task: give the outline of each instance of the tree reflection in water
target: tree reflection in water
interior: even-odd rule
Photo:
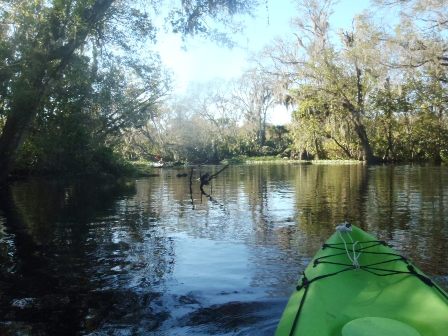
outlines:
[[[445,287],[448,282],[448,229],[445,219],[448,214],[448,172],[442,167],[337,165],[262,165],[229,167],[213,181],[213,187],[206,190],[210,197],[203,198],[198,186],[188,184],[189,170],[162,170],[160,177],[111,184],[95,181],[53,181],[37,180],[17,182],[0,194],[0,334],[73,335],[143,335],[272,334],[297,277],[337,223],[348,220],[391,242],[402,253],[407,255]],[[219,167],[207,167],[212,175]],[[175,177],[187,173],[187,179]]]

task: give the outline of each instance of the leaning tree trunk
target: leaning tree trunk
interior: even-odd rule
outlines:
[[[354,125],[355,131],[360,141],[363,153],[363,159],[367,164],[374,163],[378,162],[380,160],[374,156],[372,147],[371,147],[365,127],[361,120],[361,115],[363,114],[364,106],[364,90],[362,82],[362,71],[359,67],[357,62],[355,62],[356,76],[356,85],[357,89],[356,96],[356,101],[357,107],[347,101],[347,106],[351,114]]]
[[[12,96],[11,103],[11,108],[1,134],[0,139],[0,186],[7,178],[9,173],[13,167],[19,147],[20,147],[36,114],[45,91],[45,84],[43,79],[45,75],[45,66],[41,63],[37,61],[34,65],[34,71],[29,71],[33,75],[23,76],[16,81],[15,87],[21,89]]]
[[[333,136],[329,133],[326,133],[325,136],[328,140],[329,139],[333,140],[336,145],[342,150],[347,157],[349,159],[353,159],[353,156],[349,149],[341,143]]]
[[[373,150],[368,137],[365,127],[360,118],[361,113],[351,104],[347,103],[346,106],[350,112],[351,118],[352,123],[353,121],[354,129],[360,142],[362,148],[363,160],[368,164],[380,162],[379,158],[374,155]]]
[[[5,182],[14,164],[16,158],[17,152],[21,145],[33,120],[37,114],[41,102],[48,90],[52,81],[57,80],[61,75],[70,62],[75,51],[83,45],[87,37],[92,31],[97,23],[102,21],[107,11],[115,0],[95,0],[91,8],[84,11],[80,19],[82,21],[77,32],[76,36],[68,40],[63,46],[54,48],[52,45],[53,41],[49,38],[48,45],[36,50],[32,50],[29,54],[23,56],[24,59],[28,58],[31,63],[25,63],[29,67],[23,71],[15,86],[19,91],[14,93],[11,104],[11,110],[8,114],[6,123],[2,131],[0,138],[0,185]],[[31,77],[26,77],[31,73]]]
[[[360,124],[356,125],[355,126],[355,131],[357,134],[360,141],[363,153],[363,161],[364,161],[369,164],[378,162],[378,158],[373,154],[373,151],[369,141],[368,138],[364,125]]]
[[[15,161],[17,152],[25,137],[30,124],[35,116],[42,94],[40,91],[30,90],[26,93],[31,95],[31,99],[26,99],[26,96],[19,97],[12,109],[4,127],[0,139],[0,184],[6,180],[12,168]]]

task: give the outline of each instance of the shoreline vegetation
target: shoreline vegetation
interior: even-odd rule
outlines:
[[[257,156],[253,157],[245,157],[227,160],[223,160],[222,163],[245,164],[260,164],[273,163],[296,164],[365,164],[365,162],[357,160],[339,159],[329,159],[315,160],[293,159],[284,157],[270,156]]]
[[[448,105],[447,94],[448,72],[447,40],[448,20],[438,20],[448,16],[447,7],[428,0],[393,1],[375,1],[372,12],[354,16],[351,29],[330,26],[334,3],[330,0],[298,0],[296,17],[290,33],[274,41],[266,41],[266,48],[238,77],[228,81],[210,81],[179,93],[173,86],[174,82],[156,51],[142,57],[141,49],[157,40],[158,25],[148,13],[156,14],[158,2],[148,1],[148,12],[142,12],[125,1],[102,0],[41,1],[6,1],[0,12],[0,110],[0,186],[12,176],[44,175],[49,176],[86,175],[106,177],[156,174],[142,163],[146,160],[166,167],[165,162],[218,163],[226,159],[230,163],[284,162],[289,160],[316,164],[358,162],[373,164],[416,162],[448,163]],[[167,22],[183,38],[193,35],[226,40],[230,31],[217,33],[211,24],[230,23],[233,15],[255,13],[257,1],[225,0],[218,6],[204,6],[201,0],[164,3]],[[289,124],[274,125],[269,120],[278,107],[284,107],[289,115]],[[384,27],[381,13],[391,12],[410,19]],[[210,20],[210,30],[202,25]],[[121,22],[133,23],[125,29]]]
[[[62,172],[40,171],[14,171],[11,175],[9,180],[12,181],[36,177],[50,177],[58,179],[61,178],[89,178],[102,179],[106,181],[124,178],[133,178],[156,177],[160,176],[161,170],[169,169],[180,170],[193,167],[208,166],[247,165],[279,164],[298,165],[366,165],[366,162],[358,160],[338,159],[305,160],[274,156],[238,156],[233,158],[225,159],[219,162],[209,162],[200,164],[185,162],[167,162],[163,165],[155,165],[155,162],[143,160],[133,161],[123,161],[115,165],[113,171],[104,171]],[[422,164],[432,164],[429,161],[421,162],[414,162],[380,163],[385,165]]]

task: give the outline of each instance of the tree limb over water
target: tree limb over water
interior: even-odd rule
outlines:
[[[78,62],[83,61],[85,66],[98,70],[98,60],[103,56],[114,57],[121,52],[129,61],[135,54],[139,55],[142,44],[155,41],[156,31],[154,20],[161,1],[147,0],[137,4],[131,1],[98,0],[54,1],[2,1],[1,3],[0,18],[0,36],[2,41],[0,45],[1,91],[0,97],[3,102],[0,107],[1,126],[0,145],[0,183],[4,182],[15,163],[17,154],[39,114],[47,113],[61,115],[60,109],[50,108],[55,88],[61,85],[68,71]],[[167,19],[174,31],[183,35],[205,35],[226,38],[211,26],[209,21],[219,22],[225,26],[231,26],[233,14],[250,12],[255,7],[256,1],[217,0],[213,1],[190,0],[181,2],[171,9]],[[91,94],[95,93],[95,85],[92,86]],[[95,110],[90,106],[86,106],[86,110]],[[123,22],[127,22],[126,29],[123,29]],[[97,53],[98,48],[105,52]],[[85,96],[86,101],[92,97]]]

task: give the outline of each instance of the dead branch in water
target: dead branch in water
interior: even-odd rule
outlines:
[[[192,166],[191,169],[189,179],[189,185],[190,195],[191,203],[194,210],[195,208],[193,197],[192,182],[192,181],[194,169]]]
[[[211,196],[211,192],[209,193],[205,192],[204,187],[205,185],[209,185],[210,181],[211,181],[217,177],[220,173],[229,167],[229,165],[227,165],[218,170],[216,173],[212,174],[208,173],[201,174],[200,169],[199,172],[199,178],[197,179],[200,183],[201,199],[201,204],[202,202],[202,196],[206,196],[208,199],[214,203],[221,205]],[[195,168],[193,167],[192,166],[190,171],[189,178],[189,186],[190,198],[193,209],[195,209],[195,207],[193,195],[193,177]],[[189,175],[185,173],[183,174],[177,174],[179,175],[185,176]]]
[[[211,180],[215,178],[223,171],[230,166],[229,165],[229,164],[222,168],[214,174],[210,175],[209,173],[206,173],[202,175],[200,175],[200,188],[203,193],[203,186],[206,185],[208,185]]]

